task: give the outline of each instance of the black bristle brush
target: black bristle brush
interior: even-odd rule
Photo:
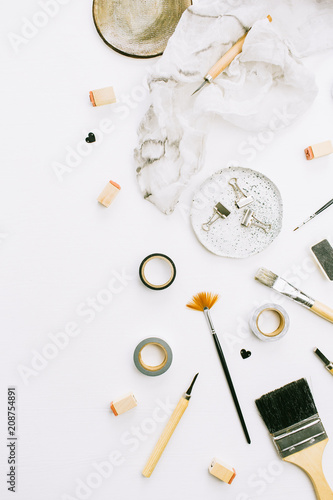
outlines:
[[[244,419],[238,400],[223,352],[218,338],[214,328],[210,314],[210,310],[219,298],[218,294],[213,294],[209,292],[201,292],[193,297],[191,302],[186,306],[194,310],[202,311],[205,316],[214,340],[217,351],[226,377],[233,400],[245,435],[247,441],[250,445],[251,441]]]
[[[284,461],[292,463],[304,470],[312,481],[318,500],[333,500],[333,493],[325,478],[322,468],[322,456],[326,445],[329,440],[320,418],[307,381],[304,378],[288,384],[281,388],[266,394],[256,401],[257,407],[272,437],[275,446],[280,456]]]

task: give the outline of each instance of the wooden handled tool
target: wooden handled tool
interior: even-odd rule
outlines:
[[[191,395],[192,389],[198,375],[196,374],[189,388],[184,394],[178,403],[161,435],[142,472],[143,476],[150,477],[156,466],[173,433],[185,411],[188,406]]]
[[[265,285],[271,288],[300,304],[319,316],[333,323],[333,309],[314,299],[298,289],[279,276],[265,268],[260,268],[256,274],[255,279]]]
[[[242,52],[243,45],[248,32],[242,36],[221,58],[208,72],[204,79],[215,79],[233,60],[236,56]]]
[[[331,322],[333,322],[333,309],[320,302],[316,300],[313,306],[309,309],[321,317]]]
[[[296,465],[306,472],[312,482],[318,500],[333,500],[333,493],[323,473],[322,464],[323,452],[328,441],[328,437],[318,412],[309,386],[305,378],[290,383],[281,388],[264,395],[256,401],[257,407],[271,435],[276,449],[283,460]]]
[[[310,479],[314,487],[316,495],[318,500],[333,500],[333,493],[324,475],[322,467],[322,459],[324,450],[328,440],[328,438],[320,442],[305,450],[301,451],[283,459],[284,461],[292,463],[296,465],[306,472]]]
[[[192,95],[199,91],[205,85],[212,82],[222,71],[228,67],[230,63],[234,60],[236,56],[242,52],[243,45],[246,37],[251,28],[218,60],[208,72],[204,78],[204,82],[194,91]],[[270,23],[273,20],[269,14],[267,17]]]

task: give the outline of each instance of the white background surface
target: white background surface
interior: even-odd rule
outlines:
[[[255,398],[303,376],[308,379],[328,436],[333,436],[332,378],[311,350],[316,346],[333,358],[332,325],[255,282],[253,276],[261,265],[295,280],[302,290],[332,306],[333,287],[312,263],[309,247],[326,237],[333,242],[332,207],[295,234],[291,229],[333,197],[333,155],[309,162],[305,160],[304,147],[332,138],[332,51],[317,55],[303,61],[315,72],[320,93],[306,114],[274,136],[252,160],[240,151],[240,145],[250,137],[248,133],[212,119],[204,168],[193,180],[174,215],[165,216],[143,199],[136,183],[133,155],[137,126],[149,103],[148,95],[140,104],[132,98],[126,112],[115,112],[116,106],[92,107],[87,96],[90,90],[113,85],[119,101],[138,95],[148,69],[156,61],[129,59],[114,52],[101,41],[92,22],[90,1],[71,0],[15,53],[7,34],[21,32],[24,17],[30,20],[41,8],[38,2],[20,0],[3,5],[1,20],[4,51],[2,58],[2,167],[0,204],[1,312],[2,330],[0,412],[0,498],[14,497],[6,488],[7,458],[6,387],[16,385],[18,397],[18,475],[16,499],[21,500],[79,499],[76,486],[95,472],[94,463],[104,462],[115,449],[121,453],[124,462],[94,490],[85,494],[89,499],[172,498],[253,500],[314,499],[314,491],[305,473],[279,459],[254,404]],[[264,173],[279,186],[284,202],[283,232],[265,252],[246,260],[228,260],[210,254],[197,241],[189,223],[187,213],[193,190],[207,177],[232,161]],[[150,421],[159,401],[177,402],[197,370],[200,374],[188,409],[150,480],[141,476],[142,469],[165,423]],[[229,365],[253,444],[246,444],[213,343],[201,314],[184,308],[191,296],[202,290],[215,291],[222,296],[211,312]],[[289,333],[278,343],[262,343],[247,330],[248,315],[260,303],[278,301],[287,309],[292,323]],[[137,343],[150,335],[164,338],[172,347],[174,359],[171,369],[161,377],[146,377],[137,371],[131,359]],[[144,287],[138,279],[138,266],[145,256],[156,251],[170,255],[177,265],[177,280],[167,291],[154,292]],[[20,364],[30,368],[34,350],[40,353],[50,340],[48,335],[63,331],[67,323],[76,322],[81,332],[25,385],[18,371]],[[85,149],[90,152],[60,183],[53,170],[55,162],[65,163],[66,147],[74,148],[107,117],[115,123],[115,130]],[[125,288],[89,322],[77,313],[77,307],[106,288],[114,271],[132,276]],[[231,487],[208,475],[207,469],[214,455],[236,468],[237,476]],[[116,419],[108,408],[111,400],[133,390],[140,406]],[[110,178],[122,185],[122,192],[108,210],[97,203],[96,198]],[[328,481],[333,485],[333,445],[328,443],[323,464]],[[148,429],[130,445],[124,442],[137,426]],[[238,352],[243,348],[252,350],[252,356],[244,361]]]

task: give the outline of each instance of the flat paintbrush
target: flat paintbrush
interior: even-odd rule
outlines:
[[[307,381],[303,378],[295,382],[290,383],[283,387],[267,394],[256,400],[257,407],[272,437],[275,446],[280,456],[284,461],[292,463],[304,470],[312,481],[318,500],[333,500],[333,493],[325,478],[322,468],[322,456],[326,445],[329,440],[320,418]]]
[[[260,268],[257,272],[255,279],[261,283],[273,289],[307,308],[311,311],[325,319],[333,323],[333,309],[314,299],[308,296],[282,278],[270,271],[264,268]]]
[[[198,376],[198,372],[193,379],[188,389],[183,395],[179,401],[163,431],[142,472],[143,476],[150,477],[156,466],[164,450],[168,443],[180,420],[188,406],[190,400],[193,387]]]
[[[250,444],[251,440],[244,419],[238,400],[223,352],[218,338],[214,328],[210,314],[210,310],[219,298],[218,296],[211,293],[201,292],[192,298],[191,302],[187,304],[189,308],[203,312],[205,316],[213,338],[229,387],[245,436],[248,443]]]

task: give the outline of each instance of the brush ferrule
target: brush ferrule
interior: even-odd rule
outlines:
[[[317,348],[316,348],[314,352],[315,352],[315,353],[323,362],[326,366],[331,365],[331,363],[325,355]]]
[[[216,334],[213,323],[211,317],[209,308],[205,307],[203,310],[205,317],[207,321],[208,325],[210,329],[213,334]]]
[[[282,278],[278,277],[274,283],[273,288],[296,302],[297,302],[306,307],[309,308],[313,307],[315,300],[310,297],[286,281]]]
[[[326,432],[318,414],[315,414],[307,419],[297,423],[287,428],[272,434],[274,444],[280,456],[284,458],[294,454],[327,438]]]
[[[298,290],[297,292],[298,292],[294,298],[295,301],[308,308],[312,308],[315,302],[315,300],[302,292]]]
[[[328,363],[330,364],[326,365],[326,369],[331,373],[333,373],[333,363]]]

